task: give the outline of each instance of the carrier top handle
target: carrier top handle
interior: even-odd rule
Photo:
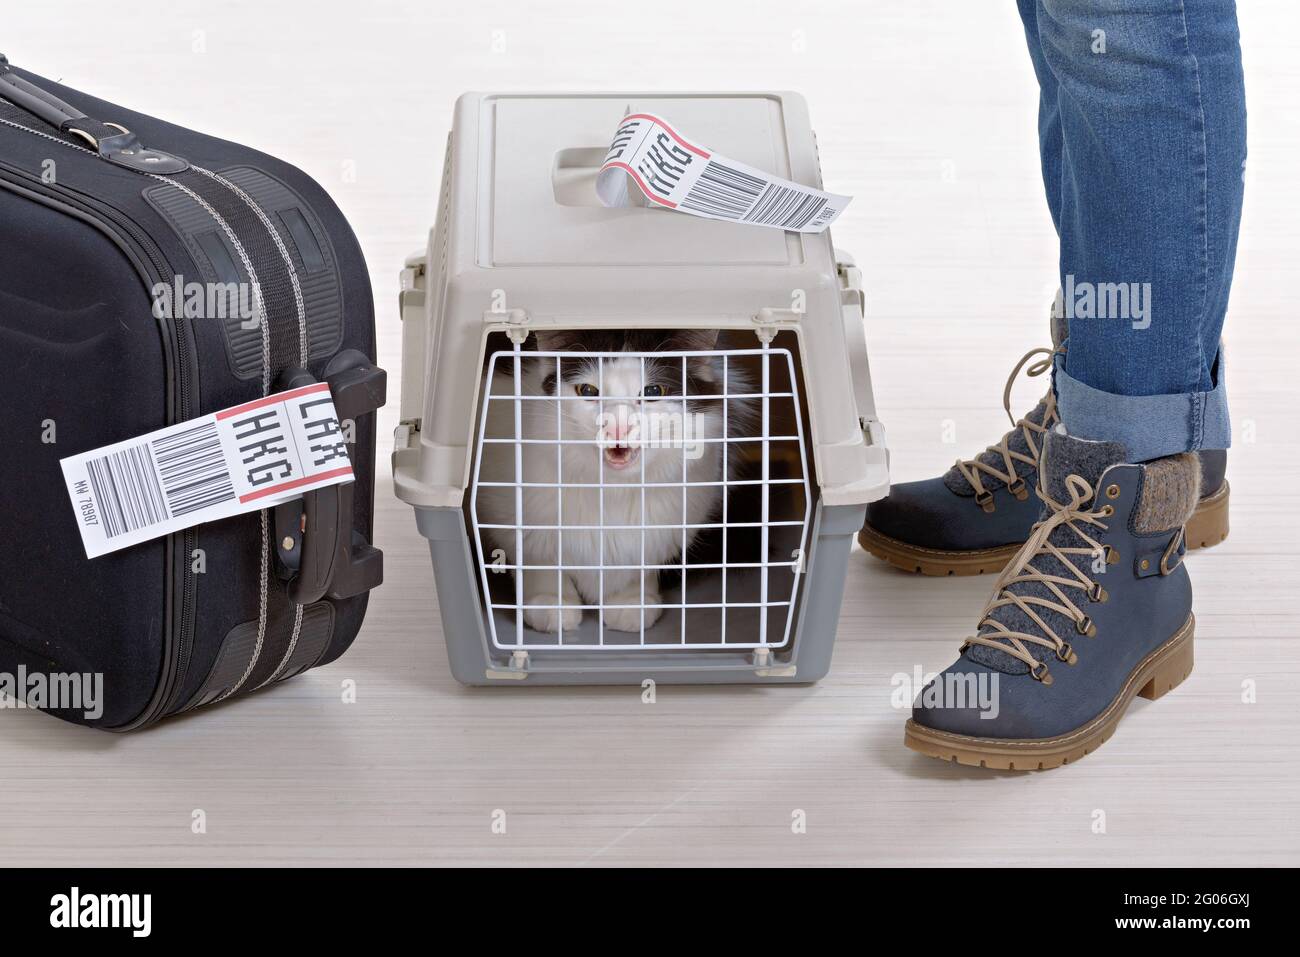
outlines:
[[[61,132],[79,137],[103,158],[120,166],[146,173],[173,174],[187,170],[191,164],[175,155],[144,147],[133,133],[120,124],[100,121],[89,117],[66,102],[15,74],[7,58],[0,53],[0,97],[33,115]]]

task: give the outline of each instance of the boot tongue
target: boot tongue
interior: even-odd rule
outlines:
[[[1066,434],[1059,425],[1044,436],[1043,454],[1040,463],[1040,478],[1047,495],[1060,504],[1070,503],[1071,495],[1066,480],[1068,475],[1079,475],[1094,489],[1107,469],[1125,460],[1125,448],[1121,443],[1084,440]],[[1009,653],[983,645],[973,645],[965,652],[969,658],[995,670],[1010,674],[1023,674],[1029,667]],[[1046,636],[1035,622],[1018,607],[1004,606],[993,611],[991,616],[1012,630]],[[1030,558],[1034,568],[1045,574],[1073,578],[1073,574],[1053,555],[1042,554]],[[1045,586],[1037,582],[1018,582],[1007,587],[1006,591],[1026,597],[1031,596],[1055,602],[1056,598]],[[1038,614],[1061,636],[1069,635],[1073,622],[1060,613],[1037,606]],[[1053,531],[1048,540],[1058,547],[1076,547],[1081,544],[1075,533],[1062,525]],[[1054,655],[1049,647],[1026,643],[1030,653],[1040,662]],[[1065,589],[1067,595],[1082,597],[1082,593],[1075,589]],[[985,626],[980,633],[987,636],[994,634],[992,626]],[[1050,507],[1044,504],[1043,518],[1050,514]]]
[[[958,495],[971,496],[975,494],[975,489],[958,468],[954,466],[944,475],[944,482],[951,491]],[[1028,454],[1030,449],[1025,437],[1023,428],[1015,427],[1008,433],[1007,446],[1010,451]],[[1046,396],[1023,418],[1038,425],[1052,425],[1046,421],[1048,400]],[[977,460],[1000,470],[1005,470],[1005,460],[1000,452],[990,449],[978,454]],[[1004,487],[1005,483],[992,475],[983,474],[981,478],[983,486],[991,491]],[[1017,470],[1031,486],[1034,481],[1034,473],[1018,463]]]
[[[1070,493],[1066,480],[1070,474],[1078,475],[1094,488],[1107,469],[1126,460],[1126,450],[1123,443],[1082,439],[1066,434],[1059,425],[1044,436],[1043,454],[1040,464],[1042,484],[1048,495],[1057,503],[1067,503],[1070,499]]]

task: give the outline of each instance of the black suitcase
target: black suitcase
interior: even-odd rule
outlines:
[[[384,403],[385,373],[375,367],[373,296],[361,250],[346,220],[322,188],[301,171],[270,156],[118,107],[19,70],[0,60],[0,674],[29,676],[18,697],[36,687],[30,675],[103,675],[99,708],[67,707],[68,700],[44,699],[48,711],[66,719],[114,731],[137,730],[163,717],[239,695],[334,660],[348,648],[360,629],[370,590],[382,580],[382,554],[372,547],[376,409]],[[329,382],[356,476],[355,482],[314,491],[288,504],[216,521],[88,560],[60,469],[60,459],[318,380]],[[154,303],[161,288],[178,280],[216,288],[231,281],[260,291],[262,321],[242,321],[240,312],[174,317]]]

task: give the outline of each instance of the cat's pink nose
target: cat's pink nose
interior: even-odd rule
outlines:
[[[634,444],[639,430],[639,415],[623,406],[616,411],[607,415],[601,430],[601,436],[605,442],[618,445]]]

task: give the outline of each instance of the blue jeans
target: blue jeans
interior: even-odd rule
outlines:
[[[1050,211],[1060,238],[1061,299],[1056,309],[1069,327],[1066,353],[1058,357],[1053,377],[1062,421],[1073,436],[1124,442],[1133,463],[1199,448],[1228,448],[1231,434],[1220,340],[1232,277],[1241,211],[1246,148],[1244,85],[1234,0],[1017,0],[1040,89],[1039,127],[1042,169]]]

